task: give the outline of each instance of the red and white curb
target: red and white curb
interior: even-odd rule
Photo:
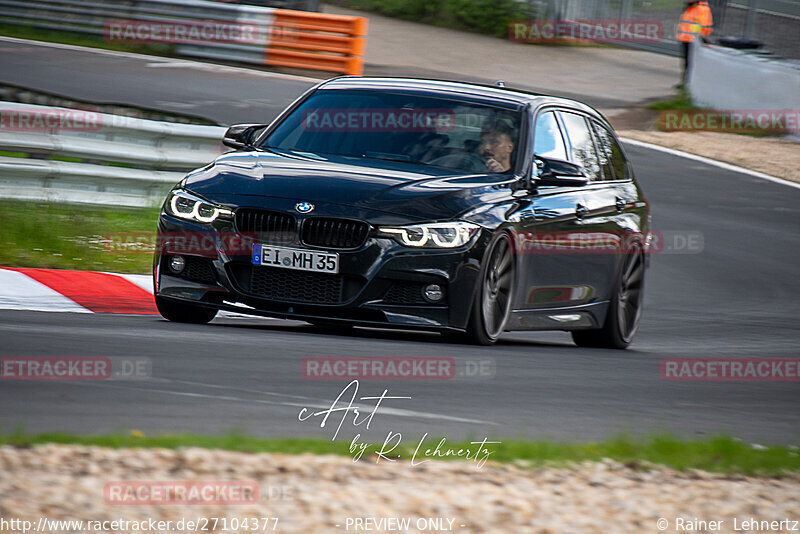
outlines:
[[[152,279],[150,275],[133,275],[98,272],[49,269],[31,269],[0,267],[0,309],[13,310],[90,313],[158,314],[152,292]]]

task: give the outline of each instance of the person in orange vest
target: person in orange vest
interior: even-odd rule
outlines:
[[[706,42],[706,37],[711,35],[713,31],[713,25],[712,12],[706,0],[686,0],[687,7],[680,17],[680,21],[677,30],[677,39],[681,44],[684,62],[683,63],[683,70],[682,81],[679,87],[683,87],[686,81],[686,77],[689,66],[689,55],[690,45],[696,40],[698,36]]]

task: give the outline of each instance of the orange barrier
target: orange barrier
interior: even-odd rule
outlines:
[[[265,64],[271,65],[338,72],[353,75],[361,75],[363,71],[363,57],[366,46],[368,19],[361,17],[275,9],[269,46],[266,52]]]

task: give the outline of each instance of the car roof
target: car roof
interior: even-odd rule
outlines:
[[[431,79],[395,77],[376,77],[342,76],[325,81],[318,86],[321,89],[368,89],[394,91],[395,90],[421,92],[432,95],[469,97],[495,101],[499,104],[538,107],[548,105],[554,105],[576,109],[590,114],[606,122],[603,116],[590,106],[575,100],[542,94],[518,89],[474,83]]]

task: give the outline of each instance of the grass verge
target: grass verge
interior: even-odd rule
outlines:
[[[725,127],[724,125],[729,123],[732,111],[714,110],[698,106],[693,103],[690,93],[685,89],[679,89],[677,94],[671,98],[655,102],[648,105],[648,109],[661,112],[661,116],[655,121],[654,125],[657,130],[668,132],[677,131],[705,131],[734,134],[753,137],[779,137],[792,132],[776,130],[768,130],[759,131],[756,122],[746,124],[744,128]],[[704,119],[696,128],[687,127],[695,124],[691,119],[693,112],[709,113],[711,117],[715,118],[716,122],[709,122],[709,127],[703,127],[706,123]],[[670,115],[675,124],[687,125],[686,129],[676,129],[665,126],[663,117],[665,113]],[[716,124],[713,128],[711,124]]]
[[[0,265],[14,267],[25,267],[93,270],[146,274],[150,272],[152,263],[152,246],[159,208],[137,208],[105,207],[9,200],[1,200],[0,208]],[[126,243],[127,250],[114,245],[119,242]],[[140,246],[131,241],[141,240]]]
[[[154,55],[169,56],[174,55],[175,45],[171,44],[141,44],[113,43],[100,36],[73,32],[42,29],[31,26],[15,25],[0,22],[0,35],[10,37],[58,43],[97,48]]]
[[[780,477],[800,472],[800,456],[797,450],[786,447],[755,447],[730,437],[722,436],[702,441],[681,441],[669,436],[659,436],[644,440],[636,440],[622,436],[608,441],[574,444],[540,441],[504,440],[498,445],[487,445],[493,452],[489,460],[531,467],[567,465],[574,462],[597,461],[608,458],[635,468],[644,467],[644,463],[660,464],[681,470],[696,469],[719,473],[755,476]],[[137,431],[97,436],[79,436],[62,433],[52,433],[32,435],[17,430],[9,434],[0,435],[0,444],[24,447],[48,443],[90,445],[114,448],[145,447],[159,447],[172,449],[190,446],[253,453],[259,452],[293,454],[332,454],[350,456],[349,442],[334,442],[317,439],[267,439],[251,437],[235,432],[219,436],[177,435],[146,436]],[[416,460],[432,458],[423,454],[426,449],[434,449],[441,438],[424,441]],[[406,460],[412,458],[417,443],[393,450]],[[476,448],[468,442],[447,442],[443,449]],[[381,448],[378,443],[367,448],[372,454]]]
[[[690,95],[686,89],[679,89],[676,95],[668,99],[655,102],[647,106],[649,109],[657,111],[686,110],[690,110],[701,109],[694,105]]]

